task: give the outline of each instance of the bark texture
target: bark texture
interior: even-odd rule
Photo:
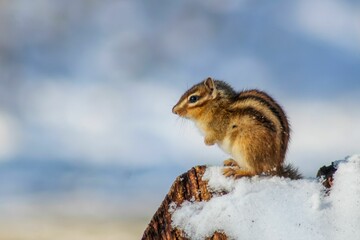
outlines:
[[[206,169],[206,166],[196,166],[191,169],[177,178],[159,208],[154,215],[143,235],[142,240],[164,239],[169,240],[175,239],[182,240],[188,239],[181,230],[172,228],[171,223],[171,213],[168,211],[171,203],[175,203],[177,207],[185,201],[207,201],[211,199],[212,193],[207,190],[207,182],[202,180],[202,177]],[[220,240],[227,239],[226,234],[219,232],[215,232],[212,237],[207,239]]]

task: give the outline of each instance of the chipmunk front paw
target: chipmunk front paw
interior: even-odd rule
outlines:
[[[205,136],[204,141],[205,144],[209,146],[214,145],[216,143],[216,139],[210,136]]]

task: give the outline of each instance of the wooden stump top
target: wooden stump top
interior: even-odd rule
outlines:
[[[170,204],[176,204],[176,206],[180,206],[185,201],[207,201],[211,199],[213,194],[207,189],[207,182],[202,180],[202,176],[205,174],[206,166],[197,166],[192,168],[187,172],[181,175],[176,179],[159,208],[154,215],[148,226],[144,232],[142,239],[144,240],[167,239],[167,240],[176,239],[182,240],[188,239],[180,229],[173,229],[171,223],[171,213],[169,212]],[[226,234],[219,232],[215,232],[213,236],[208,239],[221,240],[227,239]]]

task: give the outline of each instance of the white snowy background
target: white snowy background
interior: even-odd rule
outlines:
[[[190,239],[204,239],[212,236],[215,231],[223,231],[231,239],[284,239],[303,240],[307,239],[322,240],[339,240],[343,239],[356,240],[360,237],[360,155],[353,155],[338,165],[338,169],[334,175],[334,185],[329,193],[324,188],[317,180],[305,179],[293,181],[287,179],[276,177],[269,178],[265,177],[244,178],[235,181],[224,177],[220,167],[209,167],[202,178],[209,181],[209,187],[217,193],[228,192],[228,194],[215,196],[208,202],[185,202],[180,206],[171,203],[173,226],[182,229]]]
[[[360,134],[359,118],[360,68],[360,2],[351,0],[341,1],[330,0],[278,1],[190,0],[182,1],[86,1],[17,0],[0,2],[0,216],[13,216],[42,211],[52,214],[131,218],[144,217],[148,220],[159,205],[175,177],[195,165],[204,164],[219,165],[228,156],[215,147],[206,147],[201,136],[191,123],[179,119],[171,113],[171,108],[186,89],[208,76],[227,81],[236,89],[257,88],[267,91],[283,106],[289,117],[292,127],[292,136],[287,160],[297,166],[307,178],[314,177],[319,167],[359,152]]]

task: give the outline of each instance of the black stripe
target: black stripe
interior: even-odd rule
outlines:
[[[241,95],[238,97],[238,101],[253,100],[259,102],[264,105],[276,116],[279,121],[281,126],[284,131],[287,130],[286,127],[286,126],[282,118],[282,115],[285,113],[280,113],[279,110],[266,100],[258,96],[251,95],[247,96],[241,96]],[[270,96],[268,97],[277,105],[274,100],[272,100]],[[280,106],[277,107],[280,108]],[[259,93],[261,93],[260,91]]]
[[[289,137],[289,127],[287,122],[285,123],[283,119],[283,117],[286,119],[285,113],[283,113],[281,107],[269,96],[265,93],[260,91],[257,91],[257,93],[266,95],[264,97],[268,97],[271,102],[259,96],[250,95],[246,96],[241,96],[241,92],[237,99],[239,101],[244,101],[250,99],[259,102],[264,105],[276,116],[280,123],[281,127],[280,132],[281,130],[281,138],[282,144],[281,146],[284,156],[286,151]],[[248,92],[242,92],[245,94]],[[274,104],[275,106],[271,105]],[[247,93],[250,94],[252,93]]]
[[[259,111],[251,107],[248,107],[244,108],[240,108],[235,111],[242,115],[248,115],[252,117],[270,130],[274,132],[276,132],[276,128],[273,122],[266,117]]]

